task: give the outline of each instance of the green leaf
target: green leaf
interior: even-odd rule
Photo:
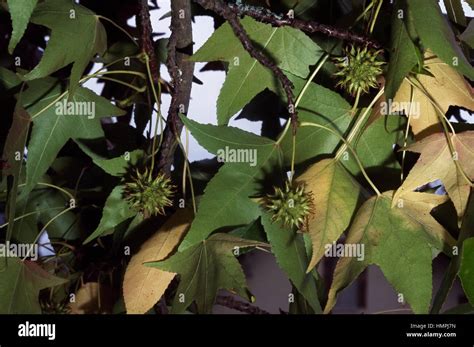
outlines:
[[[289,314],[302,314],[304,315],[315,314],[315,312],[311,307],[308,302],[300,292],[296,289],[294,285],[292,285],[292,294],[294,298],[294,300],[290,303],[288,311]]]
[[[30,17],[37,3],[37,0],[8,0],[8,6],[12,22],[13,29],[8,48],[8,52],[12,54],[16,46],[21,39],[26,29],[30,19]]]
[[[49,222],[47,230],[50,239],[57,239],[74,240],[80,238],[80,230],[78,220],[79,216],[71,211],[64,213],[59,217],[50,222],[53,218],[68,207],[70,203],[69,198],[64,194],[55,190],[39,190],[32,192],[28,199],[28,202],[34,204],[32,211],[40,212],[38,215],[38,221],[42,226]]]
[[[47,189],[37,189],[33,191],[27,196],[21,197],[17,202],[17,209],[16,218],[23,217],[14,223],[12,238],[23,243],[34,243],[40,230],[39,225],[43,226],[49,223],[47,230],[50,239],[57,239],[74,240],[80,238],[80,230],[78,220],[79,217],[72,211],[64,212],[70,203],[69,198],[63,193],[49,188]],[[61,213],[59,217],[56,216]]]
[[[443,15],[438,5],[437,1],[417,0],[409,0],[408,5],[409,13],[413,19],[413,23],[419,35],[424,46],[431,49],[437,56],[450,66],[456,69],[471,80],[474,80],[474,69],[464,55],[463,51],[457,43],[455,36],[447,21]]]
[[[112,234],[114,232],[114,228],[126,220],[134,217],[138,213],[131,208],[127,201],[123,197],[123,185],[118,185],[111,192],[105,203],[101,220],[97,228],[82,244],[87,244],[96,238]]]
[[[363,248],[363,259],[352,257],[341,257],[337,264],[332,285],[328,295],[328,301],[325,309],[326,313],[330,311],[335,303],[337,295],[340,291],[354,281],[357,276],[369,265],[374,264],[380,267],[385,276],[399,294],[403,294],[404,298],[410,305],[415,313],[428,313],[432,292],[432,270],[431,265],[433,255],[444,249],[447,243],[450,247],[455,243],[452,238],[429,214],[433,207],[443,198],[433,194],[415,193],[395,207],[391,208],[393,192],[387,192],[380,196],[375,196],[364,203],[359,210],[348,233],[345,243],[353,248],[358,246]]]
[[[115,176],[122,176],[126,173],[128,168],[133,165],[136,165],[139,160],[144,157],[144,150],[135,150],[130,152],[126,152],[119,156],[114,158],[110,159],[94,152],[85,142],[80,140],[75,141],[82,150],[92,159],[94,163],[103,170],[110,175]]]
[[[3,283],[0,287],[0,314],[41,314],[41,308],[38,299],[39,291],[43,289],[64,284],[67,280],[54,276],[47,272],[37,264],[28,260],[22,261],[18,258],[8,258],[8,262],[5,268],[0,271],[0,283]]]
[[[465,30],[459,37],[460,39],[469,45],[469,47],[474,48],[474,20],[471,20],[468,26]]]
[[[311,82],[298,108],[298,117],[300,122],[311,122],[331,128],[342,135],[346,132],[353,119],[350,113],[352,108],[346,100],[340,95],[326,88]],[[304,127],[297,130],[296,137],[296,150],[295,163],[298,164],[322,154],[331,154],[340,142],[340,139],[324,129],[313,127]],[[285,163],[289,164],[291,161],[293,144],[291,132],[288,132],[282,141],[281,146],[284,156]],[[298,89],[304,81],[300,80],[292,79],[295,84],[295,89]]]
[[[225,81],[220,91],[217,101],[217,119],[219,125],[226,125],[234,114],[235,114],[251,101],[254,97],[267,88],[277,93],[279,87],[278,82],[273,75],[271,71],[261,65],[254,59],[244,54],[239,61],[239,65],[230,64]]]
[[[451,253],[452,255],[451,260],[444,274],[443,279],[435,296],[430,313],[435,314],[439,313],[443,305],[447,298],[457,276],[458,276],[461,265],[462,257],[462,252],[458,252],[463,246],[463,242],[468,238],[474,235],[474,195],[471,191],[469,202],[463,217],[461,228],[457,240],[456,246]],[[457,250],[457,254],[453,254],[455,249]]]
[[[106,32],[97,15],[88,9],[69,0],[46,0],[38,5],[31,16],[31,22],[37,24],[45,26],[51,29],[51,37],[40,62],[34,69],[24,76],[26,80],[31,80],[45,77],[66,66],[73,63],[70,79],[70,85],[69,89],[72,96],[85,69],[92,58],[97,54],[103,55],[107,47],[107,37]]]
[[[33,243],[38,235],[38,216],[41,211],[36,211],[36,207],[34,206],[34,202],[30,201],[29,196],[20,196],[16,199],[15,218],[24,217],[19,219],[13,223],[13,228],[11,234],[11,239],[17,242],[24,243]],[[57,208],[56,212],[60,212],[65,207],[61,205],[61,209]],[[34,212],[33,214],[25,216],[26,214]]]
[[[219,289],[226,289],[251,301],[252,297],[247,288],[245,276],[239,263],[233,253],[241,248],[260,246],[266,246],[261,243],[237,238],[226,234],[214,234],[210,238],[174,255],[170,258],[161,262],[147,263],[147,265],[166,271],[180,274],[180,282],[172,306],[171,313],[178,314],[184,312],[192,302],[196,302],[198,313],[211,313],[215,298]]]
[[[259,136],[249,132],[247,132],[235,127],[223,126],[217,126],[209,124],[201,124],[186,117],[181,117],[182,121],[199,143],[202,146],[212,154],[218,155],[220,151],[225,150],[226,145],[230,149],[258,149],[257,155],[260,155],[260,152],[271,152],[273,147],[277,147],[275,142],[267,138]],[[250,163],[244,162],[242,163],[231,163],[243,168],[248,167]],[[259,165],[258,158],[256,165]]]
[[[474,314],[474,306],[468,303],[466,303],[454,307],[442,313],[445,314],[452,314],[450,315],[459,314]]]
[[[461,264],[459,275],[461,280],[464,291],[472,306],[474,303],[474,238],[470,238],[465,240],[463,246]]]
[[[14,72],[3,67],[0,67],[0,80],[2,87],[6,90],[12,89],[13,88],[21,84],[22,82],[21,80]]]
[[[229,71],[217,103],[218,125],[228,124],[229,119],[247,104],[255,96],[266,88],[278,93],[279,85],[272,73],[249,55],[231,29],[230,25],[226,23],[216,30],[208,41],[193,56],[193,61],[211,61],[220,60],[229,62]],[[314,65],[322,55],[322,50],[308,37],[302,32],[290,27],[275,28],[270,25],[260,23],[249,17],[245,17],[241,22],[247,33],[257,47],[273,58],[280,68],[297,76],[304,78],[309,74],[309,66]]]
[[[99,138],[104,136],[100,121],[101,117],[116,116],[123,115],[124,111],[114,106],[106,99],[85,88],[79,87],[68,105],[74,106],[89,105],[95,109],[94,119],[89,115],[73,113],[67,114],[58,112],[60,104],[64,104],[68,99],[66,95],[59,99],[59,103],[53,103],[61,94],[60,85],[52,78],[32,81],[28,90],[24,92],[21,98],[23,105],[33,119],[33,128],[31,132],[31,138],[28,145],[27,176],[26,186],[23,193],[31,190],[51,165],[59,152],[69,139],[86,139]]]
[[[122,176],[126,173],[128,168],[132,165],[136,165],[140,159],[144,157],[145,154],[143,150],[135,150],[133,151],[124,153],[123,155],[110,159],[103,159],[93,158],[94,163],[101,168],[107,173],[113,176]]]
[[[201,199],[195,219],[190,230],[181,244],[179,250],[181,251],[203,240],[214,231],[224,227],[234,227],[248,224],[256,219],[259,215],[258,206],[249,198],[262,194],[262,184],[266,173],[273,172],[275,166],[279,166],[281,159],[281,151],[274,141],[241,130],[237,128],[223,126],[203,125],[183,117],[183,121],[200,144],[213,154],[219,154],[222,150],[239,151],[255,157],[255,161],[236,163],[227,162],[209,182]]]
[[[235,229],[228,234],[230,235],[244,239],[249,240],[262,242],[266,242],[266,237],[263,228],[262,228],[259,220],[255,220],[255,221],[245,226]]]
[[[461,2],[461,0],[443,0],[443,1],[445,5],[448,16],[451,21],[462,26],[466,26],[467,25],[466,18]]]
[[[378,118],[377,120],[369,124],[362,134],[357,140],[355,148],[358,156],[362,163],[365,169],[370,169],[380,171],[389,168],[396,169],[400,169],[400,165],[396,159],[394,151],[394,145],[400,143],[404,136],[406,125],[406,118],[389,114],[388,116]],[[346,151],[348,155],[347,160],[342,160],[343,165],[355,176],[361,173],[360,168],[350,151]]]
[[[326,245],[338,240],[341,235],[348,227],[356,210],[360,196],[362,192],[362,188],[341,163],[332,159],[325,159],[311,166],[301,175],[297,178],[297,182],[303,183],[307,192],[312,195],[314,207],[308,222],[308,229],[312,242],[312,258],[307,270],[312,270],[323,256]]]
[[[400,18],[398,14],[403,13],[398,11],[403,11],[401,1],[397,1],[392,14],[392,26],[390,50],[390,59],[388,65],[388,69],[386,77],[386,86],[385,91],[387,100],[393,99],[403,80],[418,62],[416,48],[409,35],[405,25],[404,18]]]
[[[262,223],[272,248],[272,252],[275,256],[278,264],[287,275],[293,284],[308,302],[313,310],[317,313],[321,313],[321,308],[317,294],[317,288],[315,279],[312,273],[307,273],[306,271],[309,265],[309,261],[304,244],[303,236],[290,230],[284,228],[278,223],[274,223],[268,213],[262,211]]]

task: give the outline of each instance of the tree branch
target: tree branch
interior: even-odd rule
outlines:
[[[275,27],[291,26],[292,27],[308,33],[319,33],[345,41],[348,41],[357,43],[378,49],[380,49],[381,45],[371,38],[355,33],[351,31],[322,24],[317,22],[298,19],[288,15],[278,15],[265,8],[259,8],[252,6],[229,3],[228,6],[236,15],[247,15],[262,23],[269,24]]]
[[[151,74],[153,79],[153,83],[159,83],[159,74],[158,63],[156,58],[152,36],[153,31],[151,23],[149,9],[147,0],[139,0],[139,12],[137,18],[139,32],[140,46],[142,52],[146,53],[149,59]]]
[[[194,69],[194,62],[187,60],[193,53],[192,17],[191,10],[191,0],[173,0],[171,3],[171,34],[168,45],[168,53],[167,66],[172,79],[173,89],[171,94],[172,98],[168,114],[167,123],[164,133],[163,142],[159,153],[158,168],[163,172],[169,176],[174,154],[178,144],[177,139],[180,135],[183,127],[183,124],[179,117],[179,113],[186,115],[188,110],[191,93]]]
[[[261,315],[262,314],[270,314],[270,313],[258,307],[252,305],[248,303],[236,300],[233,296],[217,296],[216,300],[216,304],[235,310],[249,314]]]

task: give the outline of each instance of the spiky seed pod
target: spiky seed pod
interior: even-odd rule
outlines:
[[[159,214],[165,215],[165,207],[172,206],[172,199],[175,187],[172,185],[171,180],[161,173],[160,173],[154,178],[150,175],[148,169],[145,169],[143,173],[137,167],[132,174],[127,178],[124,184],[124,197],[128,202],[132,208],[146,216],[151,216]]]
[[[362,93],[366,93],[370,90],[368,89],[377,87],[377,77],[382,74],[382,69],[383,61],[376,60],[382,51],[383,50],[374,50],[366,47],[363,48],[351,46],[345,49],[345,57],[335,58],[335,64],[338,71],[335,75],[341,78],[337,84],[352,95],[356,95],[359,91]]]
[[[283,226],[291,228],[296,228],[301,231],[305,231],[305,226],[309,216],[313,208],[312,198],[310,193],[305,192],[305,186],[301,184],[293,184],[287,181],[283,189],[275,186],[273,194],[267,196],[265,200],[265,206],[272,214],[272,220],[275,222],[280,222]]]
[[[70,309],[68,305],[68,303],[62,302],[56,303],[58,302],[46,301],[40,301],[40,303],[41,309],[43,314],[70,314]]]

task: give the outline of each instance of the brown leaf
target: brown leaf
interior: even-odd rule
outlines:
[[[163,227],[141,246],[139,252],[132,257],[128,266],[124,277],[123,290],[127,313],[132,314],[142,314],[151,309],[161,297],[176,274],[143,265],[144,263],[152,261],[159,261],[167,258],[179,243],[189,227],[193,216],[192,211],[185,209],[180,209],[162,226]]]
[[[444,63],[438,58],[433,56],[431,52],[427,52],[425,56],[430,57],[425,59],[425,67],[434,77],[422,74],[418,74],[417,78],[425,92],[437,103],[443,114],[446,114],[450,106],[459,106],[470,110],[474,110],[474,97],[473,90],[464,78],[458,72],[448,65]],[[417,139],[423,138],[441,130],[437,110],[427,96],[417,88],[413,87],[408,81],[404,80],[393,100],[393,106],[392,111],[403,111],[407,116],[411,115],[410,123],[414,134]],[[413,92],[413,101],[412,108],[408,106],[412,96]]]

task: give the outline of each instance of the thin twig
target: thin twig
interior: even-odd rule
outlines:
[[[378,49],[380,49],[381,45],[371,38],[355,33],[351,31],[323,24],[313,21],[302,20],[286,15],[278,15],[264,8],[261,10],[252,6],[248,6],[229,3],[228,6],[236,15],[247,15],[263,23],[269,24],[275,27],[291,26],[292,27],[308,33],[318,33],[345,41],[357,43]]]
[[[254,306],[249,303],[244,302],[236,300],[233,296],[217,296],[216,300],[216,304],[235,310],[249,314],[259,315],[266,314],[270,314],[270,313],[256,306]]]

